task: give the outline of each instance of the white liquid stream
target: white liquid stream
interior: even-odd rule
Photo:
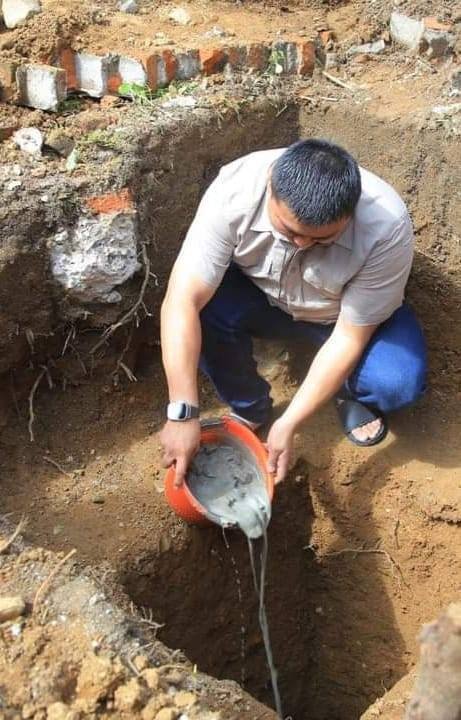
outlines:
[[[192,462],[186,481],[191,492],[206,509],[213,520],[224,528],[238,526],[247,537],[254,584],[259,600],[258,617],[265,649],[277,714],[283,720],[283,714],[278,684],[277,671],[274,663],[265,604],[265,589],[268,549],[267,528],[271,515],[271,505],[263,477],[258,471],[254,463],[238,444],[228,441],[228,444],[209,444],[202,447]],[[259,558],[260,571],[258,576],[255,559],[255,541],[262,537],[262,546]]]

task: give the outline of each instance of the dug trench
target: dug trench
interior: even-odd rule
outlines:
[[[150,259],[157,280],[144,299],[154,316],[135,331],[124,361],[138,381],[129,383],[123,372],[114,376],[117,358],[127,339],[124,327],[92,377],[83,372],[87,350],[98,339],[95,329],[75,334],[72,350],[51,367],[54,389],[39,388],[34,397],[34,443],[29,442],[27,397],[18,392],[23,382],[30,388],[38,370],[16,370],[8,376],[8,391],[18,401],[3,423],[0,439],[3,512],[29,516],[29,540],[60,551],[75,547],[85,563],[110,568],[136,605],[151,609],[156,621],[163,624],[159,636],[168,646],[180,649],[206,673],[243,682],[247,691],[270,706],[272,702],[245,539],[236,532],[228,533],[229,550],[219,529],[188,527],[175,517],[163,499],[161,462],[156,433],[162,425],[166,391],[160,360],[157,324],[159,303],[169,270],[201,194],[222,164],[252,149],[277,146],[308,135],[328,137],[346,146],[362,164],[391,182],[408,202],[416,226],[417,254],[408,294],[427,330],[431,369],[427,396],[416,406],[392,417],[392,431],[384,444],[364,451],[348,444],[341,435],[331,408],[327,406],[297,437],[296,464],[276,494],[269,534],[267,607],[285,714],[299,720],[355,720],[415,664],[416,636],[421,624],[431,619],[459,593],[461,499],[459,417],[460,286],[459,201],[461,148],[440,129],[422,129],[417,136],[411,118],[388,124],[371,112],[355,111],[344,103],[323,111],[290,106],[280,114],[269,105],[217,125],[204,118],[158,137],[154,132],[141,137],[130,173],[144,241],[150,241],[155,227],[155,245],[150,244]],[[267,345],[257,348],[262,370],[271,381],[277,408],[288,401],[312,354],[309,349]],[[210,387],[203,380],[201,404],[209,416],[223,412]],[[64,335],[48,341],[45,357],[58,357]],[[242,602],[238,598],[235,565],[241,582]]]

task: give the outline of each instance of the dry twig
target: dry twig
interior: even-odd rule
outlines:
[[[383,555],[386,559],[390,565],[397,573],[404,584],[407,585],[404,579],[403,574],[400,567],[391,555],[385,550],[381,548],[366,548],[363,547],[359,548],[345,548],[341,550],[332,552],[327,554],[330,557],[335,556],[339,556],[345,554],[351,554],[355,555],[362,554],[368,554]]]
[[[68,472],[56,461],[50,457],[46,456],[43,456],[43,460],[49,463],[59,470],[61,473],[72,479],[73,479],[73,476]]]
[[[49,588],[53,580],[57,575],[67,561],[76,553],[76,549],[74,548],[58,563],[49,575],[40,586],[38,589],[34,599],[32,609],[32,613],[35,613],[42,599],[46,592]]]
[[[124,371],[127,377],[130,382],[137,382],[137,378],[127,365],[122,361],[130,345],[132,337],[133,331],[133,324],[132,324],[129,331],[125,345],[119,357],[115,368],[112,373],[112,377],[117,380],[120,368]]]
[[[331,82],[339,86],[352,92],[354,92],[358,89],[354,86],[350,85],[346,83],[336,76],[326,72],[327,71],[323,71],[322,73],[324,77],[330,81]]]
[[[43,366],[40,372],[36,379],[29,395],[29,419],[28,428],[31,442],[34,442],[35,439],[33,431],[33,424],[35,419],[34,406],[34,399],[35,393],[42,379],[47,372],[48,374],[48,369]]]
[[[100,339],[90,351],[93,355],[117,330],[128,322],[131,318],[135,316],[139,308],[143,302],[144,295],[149,281],[150,273],[150,261],[147,252],[147,248],[145,242],[142,245],[142,253],[145,271],[143,280],[139,295],[136,301],[130,309],[124,314],[120,320],[113,324],[103,332]]]
[[[0,554],[6,552],[13,543],[20,533],[26,528],[27,522],[24,516],[23,516],[12,534],[0,547]]]

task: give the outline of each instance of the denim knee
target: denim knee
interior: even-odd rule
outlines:
[[[379,373],[374,382],[373,393],[375,395],[379,409],[384,412],[388,412],[399,409],[412,404],[418,400],[425,391],[426,383],[426,365],[424,361],[412,363],[411,368],[392,368],[390,372],[386,371]]]

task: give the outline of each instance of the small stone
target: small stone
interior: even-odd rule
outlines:
[[[178,718],[178,714],[179,714],[177,710],[173,708],[164,708],[159,711],[155,717],[155,720],[175,720]]]
[[[92,498],[92,502],[95,504],[103,504],[105,503],[105,499],[104,496],[100,495],[94,495]]]
[[[13,620],[22,615],[25,610],[25,604],[23,599],[19,596],[4,596],[0,598],[0,623],[10,620]]]
[[[179,6],[172,9],[168,14],[168,18],[174,22],[180,25],[188,25],[191,21],[191,16],[188,11],[184,8]]]
[[[174,702],[175,706],[181,709],[185,709],[191,707],[199,701],[197,697],[194,692],[179,691],[174,697]]]
[[[3,18],[6,27],[11,29],[23,24],[33,15],[41,11],[41,5],[40,0],[3,0],[2,7]]]
[[[225,30],[225,29],[215,25],[212,29],[204,33],[204,37],[211,38],[222,38],[226,37],[235,36],[235,33],[230,32]]]
[[[158,671],[154,668],[147,668],[142,671],[141,674],[142,677],[146,683],[147,687],[152,690],[157,690],[160,685],[160,677]]]
[[[117,689],[114,694],[114,704],[116,709],[127,712],[136,710],[140,708],[145,697],[145,689],[143,689],[135,678],[131,680]]]
[[[327,52],[325,55],[325,69],[327,70],[337,68],[339,65],[339,57],[337,53],[333,52]]]
[[[75,145],[75,141],[64,132],[61,130],[57,129],[50,132],[46,137],[45,144],[53,150],[59,155],[63,157],[68,157],[74,149]]]
[[[136,14],[138,11],[138,5],[136,1],[137,0],[122,0],[119,4],[119,10],[126,13],[131,14]]]
[[[43,134],[37,128],[31,127],[23,128],[14,133],[13,140],[23,152],[34,155],[39,155],[41,152],[44,140]]]
[[[348,56],[354,55],[367,54],[381,54],[386,48],[385,40],[381,38],[375,42],[367,43],[360,45],[352,46],[347,52]]]

